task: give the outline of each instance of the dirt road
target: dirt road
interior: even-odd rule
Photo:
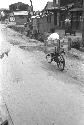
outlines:
[[[20,42],[20,44],[26,43],[32,46],[33,45],[34,46],[35,44],[34,42],[28,43],[29,41],[30,40],[23,39],[21,35],[19,35],[13,31],[11,30],[2,30],[1,33],[3,37],[2,38],[3,43],[2,41],[1,47],[3,45],[2,49],[5,48],[4,51],[5,51],[9,50],[8,57],[5,54],[4,56],[0,61],[1,70],[0,74],[1,80],[2,94],[5,101],[9,109],[14,125],[84,125],[84,96],[83,92],[79,91],[82,89],[80,85],[79,81],[75,80],[66,73],[66,71],[62,72],[58,71],[57,67],[53,64],[49,64],[46,62],[45,55],[42,51],[34,50],[34,47],[33,47],[33,51],[32,49],[28,49],[24,50],[18,47],[19,46],[14,46],[10,45],[8,41],[13,41],[14,43],[14,40]],[[3,27],[1,24],[1,28]]]

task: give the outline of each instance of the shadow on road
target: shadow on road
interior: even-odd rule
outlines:
[[[39,51],[44,51],[44,46],[18,46],[22,49],[30,52]]]

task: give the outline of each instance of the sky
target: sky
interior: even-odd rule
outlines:
[[[0,3],[0,8],[9,8],[9,5],[14,3],[21,2],[25,3],[30,5],[30,0],[2,0]],[[52,0],[32,0],[34,10],[36,11],[44,9],[45,6],[48,1],[54,1]]]

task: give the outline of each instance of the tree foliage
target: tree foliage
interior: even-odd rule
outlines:
[[[9,9],[12,11],[20,10],[21,11],[27,11],[29,6],[28,4],[25,4],[21,2],[17,2],[19,3],[11,4],[9,7]]]

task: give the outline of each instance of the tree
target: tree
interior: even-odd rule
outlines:
[[[16,3],[9,5],[9,9],[12,11],[17,11],[15,10],[23,11],[27,11],[29,6],[28,4],[25,4],[21,2],[17,2],[19,3]]]
[[[1,20],[3,21],[8,18],[10,11],[5,9],[2,11],[1,12]]]

